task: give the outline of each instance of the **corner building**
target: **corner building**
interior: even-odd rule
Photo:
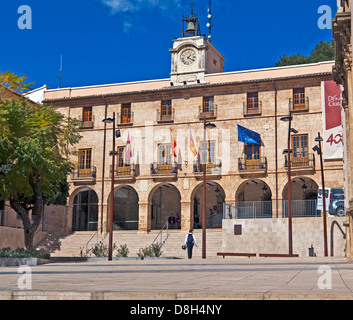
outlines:
[[[232,214],[239,214],[238,218],[286,218],[288,209],[287,174],[288,162],[283,150],[287,149],[288,123],[279,120],[291,113],[293,118],[292,125],[298,133],[291,133],[292,200],[297,201],[292,214],[316,216],[316,200],[321,181],[319,156],[311,150],[316,144],[315,139],[323,127],[322,100],[322,82],[332,80],[333,62],[296,66],[224,73],[225,58],[207,39],[195,30],[194,34],[174,40],[171,55],[171,73],[168,79],[51,90],[45,92],[45,103],[54,105],[65,115],[82,120],[82,139],[77,147],[78,157],[71,160],[77,163],[77,167],[68,179],[70,183],[70,194],[67,207],[56,215],[56,223],[50,223],[51,216],[47,215],[47,232],[67,233],[73,231],[86,231],[107,228],[111,191],[113,125],[102,121],[115,113],[116,129],[120,131],[120,137],[116,138],[116,156],[114,172],[114,230],[137,230],[142,233],[160,229],[173,215],[175,223],[171,226],[183,233],[197,225],[202,226],[202,157],[199,151],[205,151],[207,180],[206,195],[206,228],[222,227],[222,220]],[[343,161],[339,159],[324,163],[325,187],[343,187]],[[237,124],[261,135],[260,145],[238,141]],[[204,119],[215,125],[215,129],[204,129]],[[194,143],[197,155],[192,153],[191,143]],[[176,144],[174,157],[173,150],[174,140]]]

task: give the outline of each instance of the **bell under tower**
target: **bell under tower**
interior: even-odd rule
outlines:
[[[193,1],[191,1],[191,14],[183,18],[182,23],[182,32],[181,37],[173,41],[173,48],[169,50],[171,53],[171,84],[174,86],[189,85],[201,83],[205,83],[205,74],[218,73],[224,72],[224,62],[225,58],[222,55],[205,36],[201,34],[200,24],[198,18],[193,9]]]

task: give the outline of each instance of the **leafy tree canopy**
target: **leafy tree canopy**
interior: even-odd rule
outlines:
[[[335,59],[335,53],[334,40],[326,42],[320,41],[311,52],[309,56],[306,56],[299,53],[292,55],[287,55],[285,54],[281,56],[279,60],[275,65],[276,67],[305,64],[321,62],[326,61],[330,61]]]
[[[19,214],[23,221],[25,232],[25,240],[27,249],[33,249],[33,237],[41,219],[41,214],[44,205],[65,205],[68,192],[67,176],[71,171],[74,165],[68,160],[73,154],[73,147],[80,139],[79,128],[80,124],[78,120],[67,118],[51,106],[30,104],[26,99],[13,100],[7,99],[0,104],[0,200],[9,201],[12,208]],[[33,223],[29,220],[29,210],[35,210],[36,216]]]
[[[7,71],[6,72],[0,71],[0,86],[2,86],[21,94],[31,89],[30,86],[34,84],[34,82],[31,83],[27,82],[27,75],[19,76],[11,72]]]

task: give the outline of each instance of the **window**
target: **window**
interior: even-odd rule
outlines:
[[[118,161],[117,165],[117,169],[116,174],[119,176],[125,175],[129,175],[131,174],[131,170],[130,167],[131,163],[130,160],[127,160],[126,157],[125,153],[126,149],[125,147],[119,147],[117,148],[118,156],[117,161]]]
[[[125,156],[125,147],[118,147],[118,167],[121,168],[130,167],[130,160],[127,160]]]
[[[249,113],[254,112],[258,112],[259,108],[258,93],[248,93],[247,98],[247,110]]]
[[[171,145],[171,144],[162,144],[158,146],[158,165],[172,165]]]
[[[261,165],[261,146],[256,144],[245,144],[245,167],[247,170],[260,169]]]
[[[166,100],[162,101],[162,118],[167,117],[171,117],[172,113],[172,101],[170,100]]]
[[[83,116],[82,118],[84,123],[91,122],[92,122],[92,107],[84,107],[83,110]]]
[[[130,103],[128,104],[122,104],[121,109],[121,124],[126,124],[131,123],[131,105]]]
[[[91,175],[91,165],[92,149],[83,149],[79,150],[79,176],[82,177],[86,177]]]
[[[305,101],[305,89],[303,88],[299,88],[301,89],[294,89],[293,92],[293,109],[296,110],[304,109],[306,108]]]
[[[206,113],[210,113],[211,116],[214,116],[214,97],[204,97],[203,106],[203,112]]]
[[[215,162],[215,141],[208,141],[208,162],[212,164],[216,163]]]
[[[292,136],[293,160],[293,166],[304,166],[308,165],[309,158],[308,157],[308,135],[294,135],[296,136]]]

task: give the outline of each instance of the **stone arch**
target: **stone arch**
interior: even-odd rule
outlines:
[[[317,197],[319,186],[317,182],[311,177],[299,176],[297,177],[293,177],[291,181],[291,209],[292,217],[309,217],[317,215]],[[283,202],[283,208],[284,216],[287,217],[288,215],[288,181],[283,188],[282,192]]]
[[[181,229],[181,194],[177,186],[173,184],[169,183],[159,183],[152,188],[149,193],[148,198],[148,203],[149,209],[148,213],[149,225],[151,230],[158,230],[162,228],[167,221],[169,222],[169,229]]]
[[[268,183],[263,180],[259,179],[249,179],[244,181],[240,184],[236,190],[235,197],[235,204],[238,210],[237,209],[238,218],[272,218],[272,196],[273,196],[271,187]]]
[[[139,222],[139,196],[137,191],[132,186],[128,185],[120,185],[114,189],[114,202],[113,225],[113,230],[138,230]],[[111,193],[110,193],[107,200],[107,206],[108,220],[109,222],[110,210],[110,201]]]
[[[223,211],[223,204],[226,198],[226,194],[224,188],[220,183],[212,181],[207,181],[206,184],[206,228],[210,228],[219,227],[222,225]],[[193,221],[192,221],[194,228],[202,228],[203,221],[202,217],[203,199],[203,181],[194,186],[190,195],[191,208]]]
[[[99,201],[98,196],[96,192],[93,188],[87,187],[81,187],[76,190],[71,194],[70,201],[72,198],[72,222],[71,227],[72,231],[96,231],[98,227],[98,207]]]

